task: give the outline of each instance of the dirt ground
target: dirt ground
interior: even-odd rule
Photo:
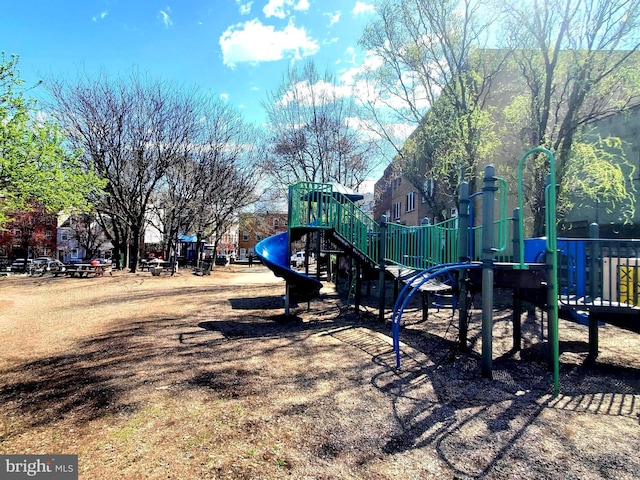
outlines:
[[[479,310],[475,310],[470,324],[471,354],[457,352],[457,320],[448,309],[430,313],[426,322],[414,305],[405,314],[402,335],[403,368],[396,371],[388,324],[377,323],[375,285],[358,317],[327,281],[319,299],[298,307],[290,318],[283,317],[284,282],[262,266],[233,265],[200,277],[184,270],[173,276],[152,277],[148,272],[85,279],[17,276],[0,278],[0,454],[78,454],[80,479],[563,479],[640,479],[640,336],[607,325],[600,331],[600,354],[595,364],[587,364],[587,327],[561,320],[561,394],[551,395],[552,376],[546,365],[546,343],[541,342],[540,316],[523,316],[524,349],[511,355],[510,309],[496,309],[494,331],[494,380],[480,378]]]

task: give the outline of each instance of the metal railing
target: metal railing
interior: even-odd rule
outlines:
[[[591,305],[625,308],[640,307],[640,240],[591,239],[561,238],[558,242],[558,293],[562,304],[576,307]],[[331,184],[308,182],[301,182],[290,187],[289,218],[289,228],[331,229],[373,263],[379,263],[381,226],[343,194],[334,191]],[[385,262],[413,269],[425,269],[433,266],[458,262],[460,257],[458,241],[458,218],[454,218],[432,225],[408,226],[392,223],[386,224]],[[511,218],[501,216],[494,224],[495,236],[498,240],[496,260],[509,261],[513,259]],[[547,254],[546,239],[526,239],[527,245],[523,261],[529,263],[545,263]],[[473,226],[470,235],[470,259],[481,260],[481,246],[482,226]]]
[[[558,287],[561,303],[570,306],[595,306],[625,308],[640,307],[640,240],[634,239],[623,240],[613,239],[587,239],[559,238],[558,243]],[[544,254],[540,253],[541,259],[544,262]]]
[[[453,218],[433,225],[408,226],[391,223],[387,224],[386,255],[385,261],[410,268],[422,270],[432,266],[457,262],[459,258],[458,237],[458,218]]]
[[[300,182],[289,187],[289,228],[331,229],[373,263],[380,262],[380,225],[365,213],[344,195],[334,191],[331,184],[308,182]],[[453,218],[433,225],[407,226],[388,222],[385,243],[385,261],[411,269],[422,269],[435,265],[457,262],[459,257],[458,246],[458,218]]]
[[[289,187],[289,228],[309,227],[315,229],[332,229],[352,246],[373,263],[379,263],[379,245],[380,229],[379,224],[366,214],[344,194],[334,191],[332,184],[309,182],[300,182]]]

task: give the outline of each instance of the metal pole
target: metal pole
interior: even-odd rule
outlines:
[[[545,223],[547,236],[546,258],[548,264],[547,281],[552,278],[547,297],[548,304],[547,309],[549,315],[550,331],[553,335],[549,339],[551,346],[551,352],[553,373],[554,395],[559,395],[559,351],[558,318],[557,266],[556,195],[556,183],[555,160],[552,152],[542,147],[536,147],[526,152],[521,158],[518,164],[518,206],[521,213],[523,209],[523,164],[528,156],[535,153],[546,154],[549,160],[550,179],[549,183],[553,188],[548,187],[545,191]],[[519,223],[519,248],[521,255],[524,251],[524,241],[523,224],[522,219]],[[527,269],[528,267],[521,256],[519,265],[515,265],[514,268]]]
[[[287,247],[287,251],[286,258],[290,268],[291,247],[292,243],[291,232],[291,226],[293,210],[293,186],[289,186],[288,193],[288,204]],[[285,299],[285,317],[288,317],[290,313],[290,286],[289,282],[286,282]]]
[[[384,323],[385,315],[385,298],[386,294],[385,269],[386,243],[387,227],[387,219],[386,215],[382,215],[380,222],[379,231],[379,287],[378,291],[379,297],[379,321]]]
[[[459,201],[458,227],[459,251],[459,262],[466,262],[470,260],[469,243],[469,225],[470,221],[469,210],[470,201],[469,196],[469,186],[467,182],[462,182],[460,186]],[[465,353],[468,349],[467,343],[468,333],[468,324],[467,322],[468,316],[466,270],[464,269],[459,272],[458,282],[459,290],[459,350]]]
[[[552,321],[553,311],[553,305],[557,300],[557,276],[554,276],[554,262],[556,259],[551,255],[546,254],[545,257],[546,283],[547,293],[547,302],[548,330],[547,334],[551,347],[549,350],[549,365],[553,368],[555,355],[553,346],[557,339],[554,329],[554,322]],[[548,196],[549,189],[555,189],[555,185],[551,185],[551,178],[549,174],[545,177],[545,201]],[[551,207],[547,201],[545,203],[545,218],[547,218],[548,211]],[[550,239],[547,237],[547,254],[551,248]],[[548,231],[551,225],[547,225]],[[552,227],[555,229],[555,225]]]
[[[486,378],[492,378],[492,339],[493,317],[493,297],[494,279],[493,260],[495,248],[493,244],[495,191],[497,191],[495,173],[495,169],[491,164],[485,167],[483,182],[482,248],[482,342],[481,375]]]
[[[596,222],[589,225],[589,238],[594,240],[591,244],[590,259],[590,270],[589,274],[590,282],[590,296],[592,300],[598,296],[598,290],[597,285],[598,273],[597,269],[599,253],[599,242],[594,239],[599,239],[599,226]],[[589,338],[588,357],[591,361],[597,359],[599,344],[599,339],[598,320],[590,313],[589,318],[588,334]]]
[[[520,351],[522,343],[521,336],[521,321],[522,307],[521,292],[518,287],[514,287],[512,299],[513,311],[512,315],[513,333],[513,351]],[[514,263],[518,263],[522,261],[519,246],[519,233],[520,211],[518,207],[513,210],[513,234],[512,238],[513,254],[513,259]]]

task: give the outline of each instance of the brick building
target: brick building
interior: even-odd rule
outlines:
[[[255,246],[258,242],[270,236],[286,231],[288,224],[288,217],[287,213],[275,212],[266,212],[264,213],[242,213],[239,217],[238,242],[238,249],[239,259],[247,258],[248,254],[254,252]]]
[[[14,215],[12,220],[6,226],[6,230],[0,232],[0,256],[8,259],[25,258],[34,258],[38,256],[46,256],[55,257],[57,241],[57,215],[46,213],[42,207],[35,207],[32,211]]]

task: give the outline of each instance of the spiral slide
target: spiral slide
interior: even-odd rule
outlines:
[[[255,247],[255,254],[262,262],[266,266],[273,271],[275,275],[284,279],[289,286],[292,299],[296,301],[307,301],[319,295],[319,292],[322,287],[322,283],[317,280],[292,269],[290,265],[288,238],[288,232],[284,232],[279,234],[266,238],[258,243]]]

